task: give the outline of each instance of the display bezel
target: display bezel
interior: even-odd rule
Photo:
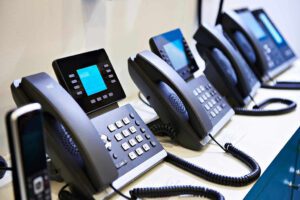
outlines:
[[[179,28],[171,31],[155,36],[150,39],[150,45],[152,50],[157,54],[173,68],[184,80],[188,80],[193,77],[193,73],[199,69],[199,68],[193,57],[191,52]],[[165,46],[171,43],[173,43],[176,41],[181,41],[184,48],[184,53],[187,60],[187,65],[181,67],[176,70],[172,63],[171,59],[165,49]]]
[[[270,18],[266,12],[265,13],[263,9],[256,9],[258,10],[253,10],[252,13],[258,22],[261,26],[266,32],[271,39],[273,40],[277,47],[281,48],[282,47],[287,46],[286,40],[285,39],[281,33]],[[271,25],[280,37],[281,37],[282,41],[280,44],[276,41],[273,35],[270,31],[266,26],[264,22],[261,20],[260,16],[261,14],[265,15],[265,16],[270,23]]]
[[[117,102],[126,97],[125,93],[116,74],[108,57],[104,49],[100,49],[98,50],[92,51],[80,54],[58,59],[53,62],[53,67],[57,77],[60,83],[71,95],[86,113],[91,113],[96,111],[109,105]],[[84,89],[83,85],[78,75],[77,70],[92,66],[96,65],[106,85],[107,89],[94,94],[88,96]],[[69,77],[72,73],[75,76],[72,78]],[[77,80],[77,83],[72,83],[72,80]],[[73,88],[78,85],[79,89]],[[78,94],[81,90],[82,94],[78,95]],[[113,94],[113,97],[108,95]]]

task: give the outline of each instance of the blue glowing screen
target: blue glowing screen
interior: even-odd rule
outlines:
[[[244,12],[240,13],[240,15],[242,17],[243,21],[245,21],[257,39],[262,39],[266,37],[266,35],[264,31],[255,18],[252,14],[253,13],[247,12]]]
[[[94,65],[80,69],[77,70],[77,72],[85,90],[88,96],[92,95],[105,90],[107,89],[107,87],[101,75],[97,66],[98,65]]]
[[[260,13],[262,14],[259,14],[259,17],[262,21],[270,33],[274,40],[278,45],[282,44],[284,41],[280,34],[272,24],[270,21],[264,13]]]
[[[188,59],[185,53],[184,46],[181,39],[179,39],[174,41],[173,41],[165,45],[164,44],[164,49],[166,52],[173,66],[176,71],[188,65]]]

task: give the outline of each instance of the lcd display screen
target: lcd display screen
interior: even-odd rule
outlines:
[[[283,43],[284,42],[282,36],[280,34],[272,24],[268,18],[264,13],[260,13],[259,16],[259,17],[270,33],[275,42],[279,45]]]
[[[78,68],[77,72],[85,90],[88,96],[92,95],[105,90],[107,89],[107,87],[99,70],[97,66],[98,65],[94,65],[79,69]]]
[[[181,39],[179,39],[174,41],[173,41],[165,45],[164,44],[164,49],[166,52],[173,66],[176,71],[182,69],[182,68],[187,66],[189,62],[185,52],[183,43]]]
[[[239,13],[240,16],[247,25],[251,30],[257,39],[261,40],[262,39],[266,37],[266,34],[260,25],[252,14],[253,13],[247,12],[243,12]]]
[[[18,121],[18,125],[21,137],[21,153],[23,158],[24,170],[26,176],[30,176],[37,172],[46,168],[46,163],[45,150],[43,136],[43,130],[41,118],[41,114],[38,110],[27,115],[22,116]]]

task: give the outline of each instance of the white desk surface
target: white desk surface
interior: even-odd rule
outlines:
[[[280,90],[260,89],[255,97],[256,103],[269,97],[277,97],[288,98],[298,102],[299,105],[295,111],[288,114],[276,116],[261,117],[241,116],[235,115],[232,119],[220,132],[215,138],[222,144],[230,142],[238,148],[251,156],[259,163],[263,173],[282,148],[299,127],[300,123],[300,90]],[[214,184],[190,174],[168,163],[163,162],[121,190],[128,195],[128,190],[138,187],[147,187],[173,185],[191,185],[207,187],[214,189],[222,193],[226,199],[243,199],[254,184],[242,187],[231,187]],[[189,150],[169,142],[166,138],[160,138],[160,140],[166,150],[198,165],[214,172],[226,175],[237,176],[244,175],[249,172],[248,168],[229,155],[223,152],[216,144],[212,143],[202,150],[198,152]],[[155,116],[151,108],[146,107],[135,97],[126,102],[122,102],[122,104],[131,103],[144,120],[147,122]],[[297,61],[292,68],[276,79],[278,80],[299,80],[300,70],[300,61]],[[12,185],[11,182],[0,187],[0,195],[1,199],[13,199]],[[57,194],[59,190],[64,184],[52,182],[52,199],[58,199]],[[111,199],[122,199],[120,196],[114,195]]]

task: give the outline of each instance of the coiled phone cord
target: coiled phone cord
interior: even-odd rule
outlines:
[[[230,186],[244,186],[249,184],[256,180],[260,176],[261,170],[257,162],[252,158],[236,148],[231,144],[226,142],[225,147],[226,153],[229,153],[239,160],[246,164],[251,170],[252,171],[248,174],[240,177],[236,177],[226,176],[222,175],[211,172],[203,168],[197,166],[178,157],[170,153],[169,152],[166,161],[189,172],[197,176],[218,184]]]
[[[236,177],[226,176],[222,175],[211,172],[203,168],[197,166],[174,155],[168,152],[166,159],[166,161],[193,174],[197,176],[218,184],[230,186],[242,186],[247,185],[259,178],[261,171],[259,164],[252,158],[229,143],[225,143],[224,147],[215,140],[213,136],[209,134],[209,135],[216,144],[222,148],[225,152],[230,154],[239,160],[247,165],[252,171],[248,174],[240,177]],[[171,137],[176,135],[174,129],[169,125],[161,122],[159,123],[155,123],[150,125],[150,129],[156,134],[163,134],[167,135]]]
[[[259,104],[255,105],[252,110],[245,108],[239,107],[235,107],[234,110],[236,114],[254,116],[262,116],[279,115],[288,113],[294,110],[297,106],[297,104],[293,101],[288,99],[276,98],[269,98],[271,99],[267,99]],[[282,104],[287,105],[287,107],[278,109],[270,110],[265,110],[262,108],[272,103],[278,103]]]
[[[129,191],[130,197],[125,195],[117,189],[111,184],[110,183],[110,187],[119,195],[128,200],[135,200],[139,198],[156,198],[167,197],[183,195],[188,195],[204,197],[214,200],[225,200],[224,196],[220,193],[214,190],[207,188],[196,186],[172,186],[160,187],[138,188],[133,188],[135,189]],[[80,200],[70,192],[65,190],[69,185],[67,184],[61,188],[58,195],[60,200]]]
[[[261,84],[261,88],[270,89],[284,89],[295,90],[299,90],[300,88],[300,82],[298,81],[277,81],[272,78],[272,77],[267,74],[268,79],[274,83],[275,84],[271,85],[264,83]]]
[[[294,90],[299,90],[300,88],[300,82],[294,81],[276,81],[274,85],[270,85],[263,83],[261,86],[261,88],[272,89],[283,89],[287,90],[285,89]]]
[[[111,185],[111,188],[117,193],[123,197],[128,200],[135,200],[139,198],[156,198],[167,197],[183,195],[188,195],[204,197],[214,200],[225,200],[224,196],[220,193],[214,190],[202,187],[196,186],[174,186],[158,187],[140,188],[136,188],[132,190],[129,191],[130,195],[130,197],[127,196],[121,193]]]

